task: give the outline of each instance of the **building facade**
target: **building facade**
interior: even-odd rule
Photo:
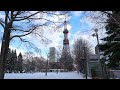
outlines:
[[[56,51],[55,47],[50,47],[49,58],[50,62],[55,62],[56,60]]]

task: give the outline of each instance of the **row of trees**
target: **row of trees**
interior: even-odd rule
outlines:
[[[8,52],[5,66],[5,72],[9,72],[10,73],[15,72],[15,73],[19,72],[22,73],[22,64],[23,60],[22,55],[20,52],[18,56],[17,55],[16,50],[13,50],[9,49]]]
[[[5,72],[8,73],[14,73],[12,72],[17,73],[26,73],[41,72],[45,72],[47,61],[42,57],[35,57],[33,53],[32,52],[28,52],[23,55],[20,53],[19,53],[18,57],[16,51],[17,50],[13,50],[9,49],[8,52],[8,54],[5,66]],[[61,67],[56,63],[53,63],[49,62],[48,68],[51,69],[56,69]]]
[[[32,59],[30,58],[24,59],[23,65],[23,69],[24,73],[30,73],[37,72],[41,72],[46,69],[46,63],[45,59],[41,57],[42,58],[34,57]]]
[[[24,55],[23,67],[23,71],[26,73],[40,72],[45,71],[47,62],[46,59],[41,56],[42,57],[37,57],[33,54],[35,53],[30,52],[26,52]]]
[[[54,62],[47,62],[47,60],[41,56],[42,57],[35,57],[33,53],[31,52],[27,52],[29,53],[25,53],[23,61],[23,71],[26,73],[40,72],[45,72],[46,68],[49,69],[55,69],[59,68],[60,70],[60,65],[58,63]]]

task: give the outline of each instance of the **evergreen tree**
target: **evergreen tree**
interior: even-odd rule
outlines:
[[[104,52],[103,56],[104,54],[104,59],[105,61],[103,63],[107,60],[108,62],[108,67],[111,68],[117,69],[119,67],[120,63],[120,55],[119,57],[120,49],[120,29],[118,24],[116,23],[115,22],[114,18],[117,18],[116,15],[119,16],[120,16],[120,11],[113,11],[112,13],[112,17],[108,16],[107,22],[108,22],[105,28],[106,30],[106,32],[107,36],[101,40],[106,41],[106,43],[101,45],[100,46],[100,50]]]
[[[5,64],[5,72],[9,71],[10,69],[10,59],[11,49],[9,47],[7,57]]]
[[[14,66],[14,72],[18,72],[17,67],[17,57],[16,48],[13,54],[13,58]]]
[[[66,52],[65,54],[64,52],[64,54],[60,59],[59,61],[64,65],[64,69],[67,69],[67,71],[72,71],[73,69],[73,60],[71,56],[71,55]]]
[[[10,62],[9,67],[9,73],[12,73],[14,69],[14,65],[13,58],[13,50],[12,50],[9,57],[9,64]]]
[[[20,71],[21,74],[23,70],[22,67],[22,63],[23,61],[21,51],[20,54],[18,56],[18,66],[17,66],[19,71]]]
[[[16,66],[17,61],[17,57],[16,50],[14,51],[13,49],[9,56],[9,62],[10,64],[9,69],[10,73],[15,72],[17,72],[17,64]]]

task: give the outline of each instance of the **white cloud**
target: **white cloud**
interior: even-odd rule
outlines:
[[[50,15],[46,13],[42,12],[40,13],[39,13],[32,17],[39,18],[41,18],[41,20],[36,20],[35,23],[39,23],[43,24],[44,23],[48,21],[46,20],[49,20],[53,22],[63,22],[65,20],[65,16],[63,15],[59,15],[61,13],[57,12],[55,13],[58,14],[58,15],[52,14]],[[68,15],[67,20],[71,19],[70,15],[69,17]],[[61,23],[56,23],[56,25],[59,25]],[[34,13],[36,12],[32,11],[30,12]],[[52,12],[47,12],[50,13]]]
[[[80,16],[82,13],[82,11],[75,11],[73,12],[74,16]]]
[[[67,26],[68,31],[69,30],[73,29],[72,28],[72,27],[69,23]]]
[[[52,42],[47,45],[50,47],[57,47],[62,41],[63,43],[62,39],[63,41],[63,29],[64,31],[63,26],[59,32],[58,31],[54,31],[50,32],[49,30],[45,30],[44,35],[45,36],[52,41]],[[68,30],[72,29],[71,28],[70,24],[69,26],[68,24]]]

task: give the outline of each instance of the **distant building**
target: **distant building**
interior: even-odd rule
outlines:
[[[50,62],[55,62],[56,56],[56,51],[55,47],[50,47],[49,58]]]

